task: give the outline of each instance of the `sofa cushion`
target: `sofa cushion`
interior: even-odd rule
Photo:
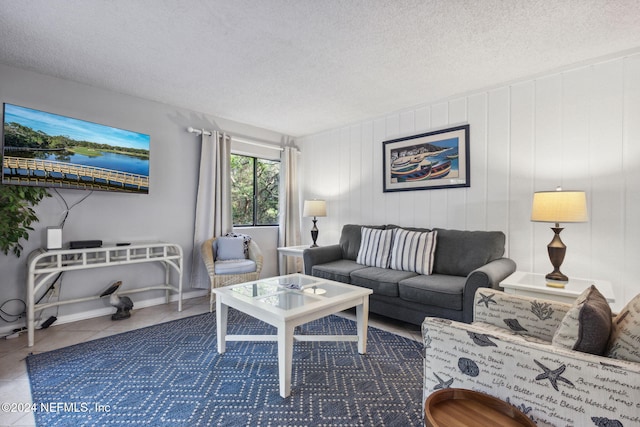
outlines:
[[[351,260],[355,261],[357,258],[361,243],[361,232],[363,225],[347,224],[343,226],[339,241],[339,245],[342,251],[343,259]],[[379,229],[384,229],[384,226],[366,226],[366,228]]]
[[[223,237],[227,237],[243,239],[244,247],[245,258],[249,258],[249,248],[252,238],[250,235],[245,234],[241,233],[229,232],[230,233],[226,233]]]
[[[611,310],[605,297],[592,285],[580,294],[565,316],[553,337],[552,341],[554,345],[591,354],[602,355],[606,350],[611,330]]]
[[[215,274],[228,275],[241,274],[255,272],[257,268],[255,261],[248,259],[242,259],[238,260],[228,260],[216,261],[214,264],[214,268]]]
[[[350,274],[354,271],[362,269],[366,267],[351,260],[342,259],[342,260],[333,261],[325,264],[315,265],[312,268],[312,275],[321,278],[346,283],[350,283]]]
[[[640,362],[640,293],[628,303],[613,320],[612,331],[608,346],[607,357],[635,362]]]
[[[432,272],[434,256],[436,249],[436,231],[428,232],[420,232],[397,228],[395,232],[391,254],[390,268],[398,270],[411,271],[421,274],[428,275]]]
[[[393,243],[394,230],[384,230],[362,227],[362,234],[361,243],[356,262],[363,265],[374,267],[389,268],[392,243]]]
[[[457,276],[439,275],[435,274],[433,275],[420,275],[400,281],[398,286],[399,296],[401,299],[454,310],[462,310],[463,306],[463,289],[467,278]]]
[[[500,258],[504,254],[505,240],[505,234],[499,231],[465,231],[440,229],[436,228],[437,232],[437,248],[434,261],[433,273],[460,276],[466,276],[472,271],[492,261]]]
[[[351,284],[368,288],[373,290],[375,294],[393,297],[398,297],[398,283],[403,280],[417,275],[416,273],[373,267],[362,268],[351,273]]]
[[[247,258],[245,252],[245,246],[243,238],[237,237],[217,237],[213,244],[216,250],[216,260],[222,261],[231,260],[241,260]]]

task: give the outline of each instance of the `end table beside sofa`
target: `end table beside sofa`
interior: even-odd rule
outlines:
[[[572,304],[579,295],[589,286],[594,285],[601,292],[608,302],[612,304],[616,302],[611,282],[600,280],[592,280],[569,277],[568,282],[557,282],[546,279],[544,274],[531,273],[522,271],[517,271],[503,280],[500,285],[506,293],[546,299]]]

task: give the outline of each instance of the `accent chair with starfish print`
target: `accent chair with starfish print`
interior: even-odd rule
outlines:
[[[424,400],[435,391],[445,388],[464,388],[486,393],[511,404],[527,415],[539,426],[583,426],[616,427],[640,425],[640,405],[637,397],[640,391],[640,344],[632,338],[640,336],[640,296],[633,299],[617,316],[613,316],[605,298],[593,286],[582,293],[573,305],[506,293],[494,289],[480,288],[475,292],[474,321],[469,324],[428,316],[421,326],[425,351],[423,396]]]

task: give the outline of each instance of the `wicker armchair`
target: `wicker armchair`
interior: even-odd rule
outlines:
[[[210,280],[211,290],[219,287],[246,282],[256,280],[258,280],[263,264],[263,258],[262,253],[258,245],[251,239],[248,250],[248,258],[256,263],[256,271],[247,273],[233,274],[216,274],[215,269],[215,264],[216,256],[214,243],[216,239],[215,237],[204,242],[201,247],[201,254],[207,270]],[[215,299],[215,294],[210,290],[210,312],[212,312]]]

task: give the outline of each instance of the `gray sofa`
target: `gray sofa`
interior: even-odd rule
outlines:
[[[472,322],[475,290],[482,287],[496,288],[501,281],[516,270],[515,261],[504,257],[505,234],[498,231],[466,231],[435,228],[437,235],[432,275],[418,274],[414,272],[367,266],[356,262],[361,241],[361,225],[348,224],[343,227],[339,243],[335,245],[305,249],[303,253],[305,274],[373,289],[369,307],[369,311],[420,326],[427,316],[439,317],[468,323]],[[394,225],[365,226],[380,229],[400,228]],[[423,232],[432,230],[417,228],[402,227],[409,230]]]

